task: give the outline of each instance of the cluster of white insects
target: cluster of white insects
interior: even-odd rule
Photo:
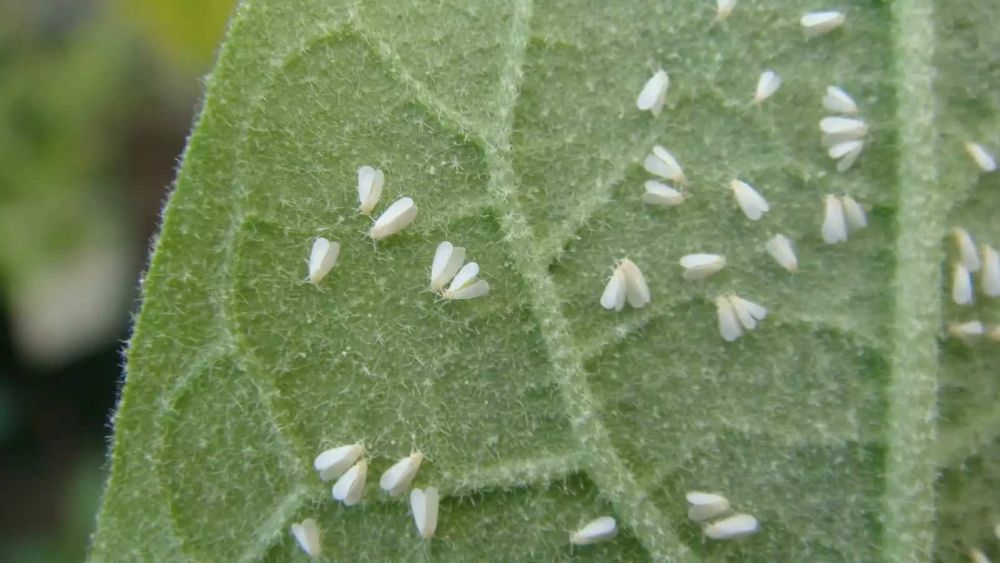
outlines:
[[[686,498],[689,504],[688,518],[703,525],[703,533],[709,538],[719,540],[732,539],[752,534],[759,530],[759,525],[757,520],[754,516],[743,513],[732,513],[729,500],[720,494],[694,491],[687,493]]]
[[[974,304],[975,297],[973,275],[978,273],[980,282],[980,290],[986,297],[993,298],[1000,296],[1000,255],[990,244],[983,244],[978,252],[971,234],[965,228],[955,227],[952,231],[958,257],[952,266],[951,287],[951,296],[954,303],[963,306]],[[987,330],[981,321],[973,320],[971,321],[951,323],[949,327],[949,333],[964,340],[972,339],[987,334],[990,339],[1000,342],[1000,325]]]
[[[822,101],[823,108],[835,114],[820,120],[821,141],[839,173],[849,171],[864,149],[868,128],[853,98],[838,86],[828,86]],[[990,298],[1000,296],[1000,257],[993,247],[983,244],[979,253],[968,231],[956,227],[953,232],[960,259],[953,265],[951,294],[955,304],[968,305],[974,301],[972,274],[979,272],[981,292]],[[464,300],[488,295],[489,283],[478,278],[478,263],[465,261],[465,249],[444,241],[437,246],[431,267],[429,289],[447,300]],[[334,499],[349,507],[361,502],[369,466],[363,444],[353,444],[326,450],[315,459],[314,466],[323,482],[337,479],[331,491]],[[424,457],[419,451],[399,460],[380,477],[380,488],[394,498],[410,490],[410,506],[420,538],[431,539],[437,527],[439,496],[436,488],[409,489]],[[760,526],[753,515],[732,512],[728,498],[716,493],[691,492],[686,495],[689,519],[702,525],[704,536],[720,541],[756,533]],[[666,148],[656,145],[642,163],[646,171],[658,178],[645,182],[642,201],[651,206],[679,207],[687,197],[679,188],[688,182],[678,159]],[[607,310],[622,311],[626,303],[639,309],[651,303],[651,292],[639,267],[627,257],[617,260],[599,302]],[[868,226],[864,207],[848,195],[829,195],[823,197],[822,238],[827,245],[847,242],[849,232]],[[766,307],[729,292],[715,297],[719,333],[729,343],[755,328],[768,314]],[[400,232],[414,221],[418,209],[410,197],[402,197],[389,206],[374,222],[368,234],[377,242]],[[308,262],[308,282],[318,285],[337,263],[341,245],[321,237],[314,241]],[[759,221],[771,208],[760,191],[741,179],[733,179],[728,186],[738,207],[750,221]],[[379,202],[385,182],[383,171],[364,165],[358,171],[359,214],[370,215]],[[646,83],[636,99],[637,108],[657,116],[662,112],[670,84],[669,74],[660,68]],[[726,267],[726,256],[698,252],[680,258],[684,280],[703,280],[719,272]],[[588,545],[615,538],[618,524],[612,516],[600,516],[570,534],[571,545]],[[291,526],[291,533],[303,551],[314,558],[322,553],[321,531],[315,519],[308,518]],[[799,264],[792,239],[777,233],[765,244],[765,250],[783,270],[796,272]],[[825,11],[804,14],[800,21],[807,37],[825,34],[843,25],[845,17],[841,12]],[[772,69],[759,75],[752,102],[759,105],[773,96],[783,82]],[[997,170],[996,159],[979,143],[967,141],[964,150],[983,173]],[[964,340],[988,333],[979,320],[949,324],[949,333]],[[717,0],[716,20],[728,18],[736,7],[736,0]],[[973,547],[969,556],[979,563],[989,563],[985,555]],[[1000,342],[1000,325],[989,331],[989,337]],[[995,531],[1000,539],[1000,524]]]
[[[399,460],[381,475],[379,487],[391,497],[397,497],[409,491],[410,507],[418,533],[424,539],[432,539],[436,530],[438,516],[439,494],[435,487],[409,489],[424,459],[423,453],[417,451]],[[367,449],[361,444],[350,444],[322,451],[315,459],[313,464],[322,482],[337,480],[332,488],[332,498],[346,506],[354,506],[361,501],[367,479],[368,460],[364,458]],[[302,550],[310,556],[319,556],[322,552],[321,532],[315,520],[310,518],[291,526],[291,532]]]
[[[721,540],[733,539],[756,533],[759,529],[759,523],[754,516],[743,513],[734,513],[731,509],[729,500],[721,494],[701,492],[690,492],[685,496],[689,506],[688,513],[689,519],[702,525],[703,534],[710,539]],[[570,543],[574,545],[588,545],[612,539],[617,535],[617,523],[612,516],[600,516],[570,534]]]
[[[479,265],[475,262],[464,263],[465,249],[444,241],[437,246],[432,264],[430,288],[446,300],[464,300],[488,295],[490,287],[487,281],[478,279]],[[392,204],[374,223],[368,235],[376,242],[399,232],[413,222],[418,209],[411,198],[403,197]],[[337,263],[340,251],[340,244],[319,236],[313,243],[308,262],[308,281],[314,285],[320,283]],[[384,172],[367,165],[358,169],[358,182],[359,212],[366,215],[372,212],[380,199],[385,180]]]
[[[645,181],[642,201],[650,205],[672,207],[682,204],[686,198],[685,194],[665,181],[682,187],[686,182],[686,176],[677,158],[666,148],[656,145],[643,161],[644,170],[661,179]],[[640,269],[629,259],[618,260],[600,299],[601,306],[609,310],[621,311],[626,301],[634,308],[643,307],[651,301],[650,293]],[[830,146],[829,156],[839,159],[837,169],[842,172],[847,171],[861,152],[868,129],[863,120],[841,117],[827,117],[820,121],[824,145]],[[734,341],[757,325],[767,314],[766,307],[732,294],[722,294],[715,298],[720,335],[727,341]],[[821,228],[822,239],[828,244],[836,244],[847,240],[849,230],[866,227],[867,217],[864,208],[851,197],[827,195],[824,199],[824,217]],[[730,181],[729,188],[738,207],[750,221],[759,221],[771,208],[767,200],[758,190],[745,181],[737,178]],[[644,85],[636,100],[637,109],[658,115],[664,106],[670,82],[668,73],[660,68]],[[699,280],[707,278],[722,270],[726,265],[725,256],[709,253],[695,253],[680,258],[684,280]],[[798,261],[792,240],[779,232],[766,243],[765,249],[782,268],[790,272],[798,271]],[[844,23],[844,15],[838,12],[820,12],[803,15],[801,23],[808,36],[817,35],[831,31]],[[857,104],[839,87],[829,86],[823,100],[824,107],[835,112],[852,115],[858,113]],[[781,78],[771,69],[760,74],[753,97],[753,104],[760,104],[771,97],[781,86]],[[718,0],[717,19],[727,18],[735,7],[735,0]]]

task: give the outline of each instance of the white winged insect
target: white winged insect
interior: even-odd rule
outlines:
[[[337,480],[332,489],[332,495],[334,499],[341,502],[346,506],[352,506],[361,501],[367,476],[367,471],[368,467],[367,460],[361,459],[350,468]]]
[[[616,536],[617,532],[617,524],[614,518],[610,516],[603,516],[593,520],[570,534],[570,543],[574,545],[588,545],[609,540]]]
[[[357,188],[359,200],[359,212],[366,215],[371,213],[371,212],[377,204],[381,196],[385,181],[383,171],[366,165],[359,168],[357,172]]]
[[[408,456],[401,459],[386,471],[383,474],[380,479],[380,488],[394,497],[403,494],[408,489],[420,466],[424,458],[423,454],[418,451],[412,453]]]
[[[314,467],[323,481],[329,481],[338,478],[360,458],[365,452],[364,446],[360,444],[352,444],[329,449],[324,451],[317,456],[314,461]]]
[[[661,146],[657,145],[653,147],[651,154],[647,155],[644,160],[644,167],[646,171],[657,176],[682,184],[687,181],[682,168],[677,160],[668,150]]]
[[[846,19],[843,13],[835,11],[824,11],[822,12],[812,12],[804,14],[800,19],[800,23],[804,30],[807,36],[818,36],[829,32],[843,25]]]
[[[636,105],[639,110],[644,111],[650,111],[653,116],[658,116],[661,112],[664,105],[666,96],[670,84],[669,76],[666,71],[660,69],[647,81],[637,97]]]
[[[330,241],[322,237],[318,237],[314,242],[312,246],[308,263],[308,278],[309,282],[315,285],[321,282],[336,264],[339,256],[340,248],[339,243]]]
[[[441,291],[455,276],[461,268],[463,264],[465,256],[465,249],[461,247],[456,247],[451,243],[447,241],[443,241],[437,246],[433,260],[430,277],[430,286],[433,291]]]
[[[684,269],[683,277],[687,280],[698,280],[706,278],[722,270],[726,264],[726,260],[724,256],[714,254],[698,253],[683,256],[679,262]]]
[[[398,233],[413,222],[417,213],[417,208],[413,200],[408,197],[403,197],[394,202],[388,209],[379,216],[370,230],[370,237],[376,241],[381,240]]]
[[[731,181],[730,186],[736,200],[743,213],[751,220],[755,221],[760,219],[763,215],[770,210],[768,203],[761,194],[747,183],[737,179]]]
[[[697,522],[701,522],[721,515],[727,512],[730,507],[730,503],[726,497],[718,494],[694,491],[687,493],[686,498],[689,504],[688,515],[689,519]]]
[[[305,553],[311,557],[317,557],[322,554],[321,533],[317,523],[313,518],[308,518],[299,523],[293,523],[291,526],[291,532],[299,546]]]
[[[418,532],[423,539],[431,539],[435,533],[438,519],[439,501],[439,495],[437,489],[433,487],[423,489],[416,488],[410,491],[410,503],[411,509]]]

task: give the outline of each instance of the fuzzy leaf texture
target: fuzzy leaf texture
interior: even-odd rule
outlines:
[[[128,356],[128,376],[116,419],[111,474],[90,556],[95,561],[304,561],[288,531],[291,523],[314,516],[322,527],[325,559],[351,561],[964,561],[970,546],[1000,558],[992,527],[1000,518],[999,344],[956,342],[943,328],[953,320],[1000,322],[1000,303],[981,298],[961,309],[947,300],[951,225],[966,226],[980,242],[1000,243],[1000,174],[981,174],[962,150],[968,138],[1000,150],[999,18],[987,2],[966,1],[847,2],[845,27],[820,37],[805,38],[798,17],[817,6],[803,1],[740,1],[730,18],[717,24],[709,1],[620,2],[250,0],[237,9],[165,215]],[[840,175],[820,144],[821,97],[832,83],[852,93],[872,131],[856,167]],[[416,447],[427,456],[413,486],[435,486],[443,493],[436,538],[420,541],[406,503],[378,491],[377,475]],[[412,196],[421,210],[411,228],[375,245],[366,236],[371,220],[356,213],[355,170],[366,163],[385,170],[387,184],[377,213],[400,196]],[[333,502],[310,465],[319,450],[363,440],[372,457],[362,504],[347,509]],[[493,289],[484,299],[445,303],[426,290],[435,247],[443,239],[465,248]],[[737,542],[710,541],[686,516],[685,491],[722,491],[737,509],[757,516],[762,530]],[[668,147],[686,168],[688,201],[664,210],[642,204],[643,158],[655,143]],[[643,269],[653,293],[651,306],[614,313],[597,303],[615,260],[627,256]],[[870,226],[833,247],[820,240],[822,196],[848,193],[868,208]],[[730,291],[769,307],[769,318],[734,344],[718,334],[713,298]],[[316,235],[342,243],[340,263],[318,287],[305,283],[305,258]],[[634,108],[637,92],[660,64],[672,74],[667,106],[657,118]],[[568,532],[604,513],[616,516],[623,530],[612,542],[571,549]],[[707,281],[684,281],[677,259],[695,251],[727,255],[727,268]],[[744,218],[727,186],[737,177],[767,196],[772,210],[756,223]],[[763,246],[778,231],[796,241],[801,270],[792,275],[774,264]],[[767,68],[784,79],[775,95],[758,106],[751,103],[757,78]]]

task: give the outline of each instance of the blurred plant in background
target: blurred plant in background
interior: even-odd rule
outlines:
[[[0,0],[0,324],[0,496],[0,561],[78,561],[83,559],[101,485],[109,416],[121,375],[119,352],[128,333],[128,315],[137,302],[139,278],[161,207],[201,90],[200,77],[207,71],[235,0]]]

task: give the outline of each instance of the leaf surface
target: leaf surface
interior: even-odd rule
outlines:
[[[295,560],[302,557],[287,530],[292,522],[316,516],[333,560],[623,560],[875,561],[960,560],[973,544],[996,555],[998,421],[997,345],[946,340],[944,323],[974,316],[997,321],[997,306],[983,299],[967,312],[945,302],[949,225],[962,223],[981,241],[1000,241],[998,176],[978,174],[961,149],[967,137],[999,148],[997,86],[990,82],[996,16],[971,2],[854,3],[844,29],[807,39],[797,22],[806,4],[744,2],[721,24],[706,4],[690,2],[357,2],[259,0],[243,4],[235,16],[165,217],[129,354],[128,380],[117,416],[111,477],[91,555],[96,560]],[[853,170],[839,175],[819,144],[820,99],[830,83],[854,95],[871,130],[868,146]],[[377,476],[414,448],[427,456],[414,484],[438,487],[444,495],[436,539],[420,542],[406,505],[377,491]],[[420,209],[414,225],[376,245],[366,237],[371,220],[356,213],[355,170],[366,163],[386,171],[386,189],[377,212],[399,197],[412,196]],[[359,441],[370,451],[369,483],[362,506],[335,505],[310,466],[320,450]],[[465,248],[491,286],[489,297],[443,303],[426,289],[435,246],[443,239]],[[758,516],[762,532],[738,542],[710,542],[686,518],[685,491],[722,491],[737,509]],[[642,159],[655,143],[669,147],[685,168],[689,201],[662,211],[641,204]],[[644,271],[654,302],[641,310],[606,312],[597,303],[615,260],[628,256]],[[822,244],[822,197],[828,193],[851,195],[868,207],[871,225],[840,246]],[[719,337],[713,299],[728,291],[764,305],[771,311],[759,328],[732,344]],[[306,284],[304,259],[316,235],[342,243],[340,262],[319,286]],[[614,514],[623,532],[611,543],[571,550],[567,533],[602,514]],[[672,74],[666,109],[657,119],[635,109],[635,95],[660,64]],[[729,266],[707,281],[684,281],[677,260],[695,251],[726,254]],[[759,223],[744,218],[727,186],[734,177],[756,186],[773,208]],[[801,266],[794,276],[778,268],[763,247],[778,231],[795,240]],[[767,68],[783,77],[783,87],[759,107],[750,103],[758,75]]]

